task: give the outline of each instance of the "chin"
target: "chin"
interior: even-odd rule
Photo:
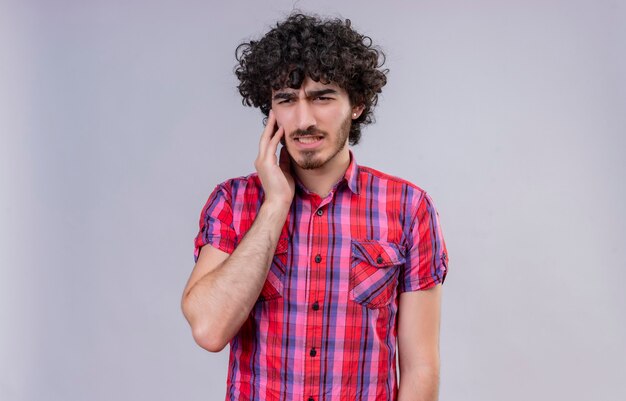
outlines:
[[[321,167],[328,161],[323,158],[320,151],[293,151],[287,146],[287,151],[289,155],[292,162],[300,168],[305,170],[309,170],[314,169]]]
[[[327,161],[318,155],[315,155],[315,152],[307,152],[302,155],[295,161],[298,166],[303,169],[308,170],[319,168],[323,166]]]

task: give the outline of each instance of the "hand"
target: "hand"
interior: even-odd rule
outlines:
[[[290,171],[290,161],[288,153],[284,147],[281,150],[279,165],[276,155],[277,148],[281,138],[284,136],[284,128],[280,127],[274,132],[276,125],[276,120],[273,111],[270,110],[266,126],[261,136],[259,146],[259,152],[255,164],[256,169],[264,189],[265,195],[265,202],[273,202],[289,206],[292,202],[295,191],[295,183]]]

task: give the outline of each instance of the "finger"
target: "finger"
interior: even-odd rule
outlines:
[[[274,114],[272,110],[270,110],[267,122],[262,134],[260,138],[259,147],[259,156],[264,157],[266,153],[268,144],[271,138],[271,137],[275,130],[276,122]]]
[[[270,138],[274,130],[276,123],[275,115],[274,114],[272,110],[269,111],[269,112],[267,121],[264,130],[262,134],[263,137]]]
[[[279,127],[278,129],[270,141],[268,148],[268,152],[270,152],[275,155],[281,138],[284,136],[284,127]]]

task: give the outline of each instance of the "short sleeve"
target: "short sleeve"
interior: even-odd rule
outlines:
[[[444,282],[448,268],[448,255],[437,211],[430,196],[424,192],[411,219],[406,257],[406,262],[401,271],[401,276],[399,280],[399,292],[424,290]]]
[[[236,233],[233,227],[233,216],[231,206],[231,197],[229,193],[223,185],[218,185],[210,195],[206,203],[201,212],[199,222],[199,231],[194,241],[195,248],[194,253],[194,259],[197,263],[201,247],[207,244],[230,254],[234,251],[236,238]]]

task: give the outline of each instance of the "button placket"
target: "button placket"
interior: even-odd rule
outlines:
[[[322,317],[320,313],[321,304],[326,301],[324,297],[328,271],[326,264],[330,256],[328,252],[329,247],[328,240],[329,221],[325,216],[326,205],[332,200],[332,195],[324,199],[312,199],[309,217],[310,231],[309,265],[310,278],[308,290],[308,303],[310,307],[307,317],[306,327],[307,331],[305,345],[305,371],[312,373],[306,376],[304,385],[305,393],[309,393],[309,401],[316,401],[318,397],[314,395],[319,388],[321,361],[323,355],[319,353],[317,345],[321,343],[322,333]]]

